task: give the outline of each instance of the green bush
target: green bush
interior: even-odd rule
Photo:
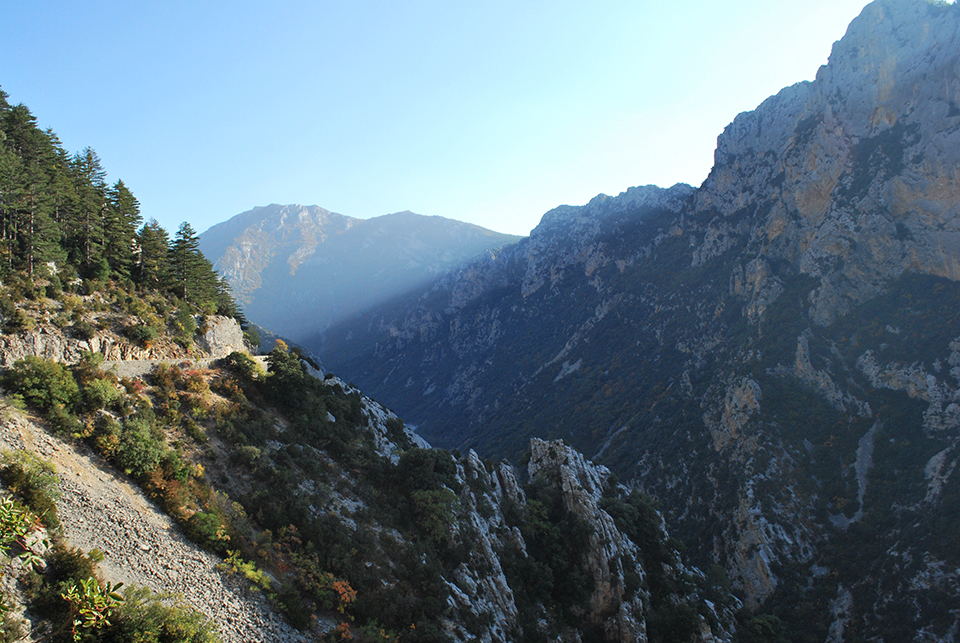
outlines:
[[[256,327],[252,326],[249,326],[243,330],[243,336],[246,341],[255,348],[259,348],[262,342],[261,337]]]
[[[414,492],[411,496],[411,506],[416,524],[420,531],[431,541],[441,545],[446,539],[448,526],[454,522],[456,517],[457,498],[455,494],[447,488],[436,490],[422,490]]]
[[[71,326],[71,334],[76,338],[81,340],[88,341],[96,335],[96,329],[89,323],[83,320],[79,320]]]
[[[190,309],[186,306],[182,306],[175,313],[173,324],[177,340],[186,346],[192,345],[193,339],[197,329],[197,323]]]
[[[29,356],[17,361],[4,378],[5,385],[11,390],[22,395],[25,401],[42,411],[47,411],[59,405],[69,412],[75,407],[79,399],[79,388],[71,372],[61,364],[34,356]]]
[[[187,536],[199,545],[212,550],[222,555],[226,553],[226,548],[230,539],[227,533],[227,526],[219,513],[212,512],[197,512],[188,519],[184,527]]]
[[[130,340],[147,347],[155,341],[159,334],[158,330],[152,326],[144,324],[129,325],[125,330],[125,334]]]
[[[142,477],[147,473],[157,468],[165,449],[163,445],[154,437],[152,424],[144,418],[137,417],[126,420],[115,457],[118,465],[134,477]]]
[[[26,505],[37,514],[48,528],[55,529],[60,526],[56,505],[56,500],[59,494],[57,487],[59,479],[52,464],[41,460],[30,451],[3,451],[0,455],[0,478],[9,489],[21,497]]]
[[[266,374],[264,370],[260,364],[245,353],[234,351],[223,360],[224,365],[242,377],[248,380],[263,380]]]
[[[84,388],[82,396],[85,408],[89,411],[93,411],[101,409],[112,408],[121,401],[122,395],[121,391],[111,382],[100,378],[91,380]]]
[[[95,563],[82,550],[62,544],[55,544],[46,556],[47,568],[41,582],[32,592],[32,608],[41,616],[57,624],[63,623],[70,615],[69,605],[63,600],[60,594],[71,584],[75,584],[96,576]],[[65,632],[66,636],[59,640],[69,640],[69,633]]]
[[[4,320],[8,320],[16,314],[17,308],[14,302],[9,295],[5,294],[0,296],[0,315]]]
[[[50,427],[55,433],[66,436],[74,436],[80,434],[83,430],[83,425],[76,416],[66,409],[63,405],[56,403],[47,411],[47,419]]]
[[[199,612],[170,596],[159,594],[154,594],[145,588],[128,588],[124,593],[124,601],[115,617],[111,619],[113,623],[96,634],[96,640],[105,643],[218,643],[220,639],[212,622]]]
[[[57,300],[61,297],[63,292],[62,283],[58,275],[55,274],[50,277],[49,282],[45,289],[46,297]]]

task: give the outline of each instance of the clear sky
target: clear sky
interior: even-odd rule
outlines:
[[[633,185],[700,184],[710,171],[717,134],[740,112],[751,109],[784,86],[812,78],[866,0],[521,1],[359,0],[138,2],[13,0],[0,8],[0,84],[14,104],[22,102],[74,152],[90,145],[99,153],[111,182],[120,177],[140,200],[144,218],[155,218],[171,232],[185,219],[200,231],[252,207],[274,203],[314,204],[360,219],[405,210],[468,221],[503,232],[527,234],[547,210],[559,204],[583,204],[600,192],[615,195]]]

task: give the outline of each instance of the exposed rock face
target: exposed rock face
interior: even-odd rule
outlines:
[[[583,523],[589,534],[587,547],[579,562],[594,584],[586,609],[579,617],[584,624],[593,624],[601,633],[604,641],[630,643],[648,641],[648,623],[651,617],[649,591],[629,589],[628,576],[632,575],[637,583],[646,586],[647,571],[638,562],[644,558],[639,546],[618,529],[613,517],[601,508],[601,497],[614,485],[608,469],[593,464],[582,455],[560,441],[549,442],[535,439],[530,442],[530,459],[526,473],[531,480],[538,480],[559,491],[565,509]],[[515,511],[527,511],[528,501],[511,466],[502,463],[490,472],[473,450],[459,462],[461,480],[465,483],[459,499],[469,518],[459,529],[470,531],[475,553],[470,565],[463,563],[449,583],[451,594],[450,604],[461,621],[472,621],[485,616],[492,621],[481,641],[511,641],[517,637],[519,617],[513,592],[501,561],[512,548],[527,557],[527,545],[519,528],[508,526],[506,515],[508,505]],[[704,615],[697,614],[690,641],[729,641],[731,633],[722,626],[733,621],[730,613],[709,612],[714,621],[714,629],[708,624]],[[699,574],[699,570],[689,570],[678,562],[665,567],[667,575]],[[458,640],[471,638],[454,620],[449,620],[446,629]],[[677,604],[697,605],[701,597],[693,595],[669,597]],[[669,537],[658,521],[656,539],[664,543]],[[564,637],[577,635],[574,627]]]
[[[549,443],[535,438],[531,443],[531,458],[527,469],[531,477],[542,475],[557,482],[561,489],[565,507],[592,527],[589,539],[589,548],[585,558],[585,565],[593,577],[595,588],[590,600],[591,610],[586,616],[589,621],[601,626],[609,640],[624,642],[644,640],[646,636],[643,601],[643,595],[639,593],[629,600],[626,596],[623,561],[637,559],[637,547],[618,530],[612,517],[600,508],[599,503],[605,487],[609,484],[609,472],[606,468],[592,465],[579,453],[559,442]]]
[[[925,2],[890,0],[869,4],[834,48],[828,65],[821,68],[815,81],[786,88],[751,112],[740,114],[718,139],[714,170],[697,194],[696,211],[716,213],[723,218],[709,229],[720,235],[724,222],[742,213],[761,213],[750,221],[749,245],[769,259],[784,259],[821,282],[813,294],[812,321],[824,325],[880,291],[886,281],[908,270],[956,279],[960,278],[960,87],[960,45],[953,8]]]
[[[253,209],[215,226],[200,236],[201,248],[227,280],[244,305],[248,319],[273,332],[300,343],[348,315],[382,303],[449,270],[519,238],[440,217],[425,217],[407,211],[361,221],[313,206],[273,205]]]
[[[243,332],[238,322],[234,319],[221,316],[216,316],[207,318],[207,329],[198,342],[200,348],[213,358],[225,357],[235,351],[245,351]]]
[[[149,347],[139,346],[111,331],[100,331],[88,340],[71,337],[55,326],[43,323],[28,331],[0,334],[0,366],[10,367],[18,360],[30,355],[35,355],[48,360],[69,364],[77,363],[84,352],[91,352],[103,356],[104,360],[113,362],[205,358],[216,358],[223,357],[236,350],[245,350],[242,331],[236,320],[221,316],[212,316],[207,318],[208,330],[199,339],[197,350],[189,351],[174,342],[163,340]]]
[[[658,498],[671,532],[684,540],[698,565],[723,564],[750,606],[775,611],[792,629],[810,628],[820,640],[842,638],[854,622],[861,637],[887,640],[954,636],[960,616],[944,603],[960,599],[956,575],[960,545],[943,527],[960,507],[955,478],[960,456],[960,340],[960,6],[913,0],[879,0],[862,11],[814,81],[789,87],[737,119],[719,136],[714,169],[701,187],[642,188],[549,212],[529,239],[348,324],[330,329],[317,344],[326,365],[399,411],[435,444],[518,458],[531,436],[562,438]],[[908,615],[890,606],[920,605]]]
[[[268,282],[270,266],[279,265],[280,269],[295,273],[304,260],[313,255],[319,245],[355,226],[360,220],[313,206],[287,205],[274,205],[255,208],[212,227],[201,235],[201,249],[230,284],[239,301],[250,304],[254,297],[254,293],[263,287],[265,278]]]

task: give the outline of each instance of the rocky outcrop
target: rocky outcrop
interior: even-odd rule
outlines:
[[[594,588],[578,616],[582,624],[562,636],[578,636],[585,626],[594,626],[604,641],[627,643],[648,641],[648,624],[652,618],[650,592],[630,586],[631,582],[647,587],[647,572],[641,563],[645,553],[618,528],[614,519],[600,506],[604,495],[614,495],[616,484],[607,468],[591,463],[581,454],[559,441],[550,442],[535,439],[530,442],[530,456],[526,476],[559,491],[565,510],[581,522],[588,536],[585,550],[567,552],[582,567]],[[453,539],[473,542],[473,556],[470,562],[462,564],[448,581],[451,590],[450,607],[459,618],[447,620],[446,629],[457,640],[475,638],[485,642],[515,641],[520,621],[515,595],[502,562],[509,549],[528,557],[527,545],[519,528],[509,526],[506,514],[526,512],[529,504],[513,468],[503,462],[490,470],[472,450],[458,462],[458,478],[463,484],[460,502],[466,518],[454,527]],[[716,642],[729,640],[731,613],[710,612],[714,623],[712,628],[703,614],[698,614],[691,641]],[[701,573],[676,562],[654,572],[675,577]],[[479,636],[464,629],[457,623],[485,620],[490,623]],[[676,596],[669,598],[676,604],[697,605],[698,596]],[[661,544],[669,537],[659,522],[655,539]]]
[[[242,330],[239,324],[235,319],[222,316],[213,316],[206,319],[206,330],[199,338],[198,347],[212,358],[222,358],[235,351],[246,352],[246,348]]]
[[[459,463],[458,478],[465,484],[459,499],[467,517],[457,525],[453,538],[462,542],[468,534],[474,544],[475,559],[469,564],[461,564],[449,580],[451,607],[460,615],[459,621],[486,619],[491,622],[479,639],[485,643],[510,641],[513,633],[517,630],[519,613],[513,592],[500,559],[505,547],[513,547],[525,551],[523,538],[518,528],[509,526],[504,515],[508,503],[517,508],[523,507],[526,499],[511,467],[502,464],[493,471],[488,471],[476,452],[471,450]],[[447,619],[446,629],[458,639],[470,639],[470,633],[451,619]]]
[[[788,87],[753,111],[740,114],[718,139],[714,169],[696,196],[696,211],[719,213],[723,221],[747,212],[762,213],[751,221],[750,245],[765,257],[785,260],[821,282],[813,294],[812,320],[825,325],[879,292],[886,281],[908,270],[960,280],[960,117],[960,62],[956,7],[919,1],[881,0],[870,5],[851,24],[845,37],[835,44],[828,64],[820,69],[814,81]]]
[[[114,361],[187,358],[189,354],[186,350],[172,343],[153,346],[147,348],[138,346],[111,332],[101,332],[88,340],[70,337],[60,329],[50,325],[43,324],[29,331],[5,334],[0,334],[0,363],[5,367],[12,366],[14,362],[27,356],[34,355],[53,361],[70,364],[78,362],[84,352],[91,352],[102,355],[104,359]]]
[[[53,324],[41,323],[32,330],[0,334],[0,367],[10,367],[18,360],[31,355],[66,364],[73,364],[79,361],[85,352],[99,354],[107,362],[146,361],[166,361],[222,358],[234,351],[246,351],[242,331],[236,319],[220,316],[211,316],[207,318],[207,331],[197,339],[196,350],[189,350],[169,339],[162,338],[146,347],[134,343],[110,330],[99,330],[89,339],[81,339],[70,336],[69,332]]]
[[[559,486],[566,509],[590,526],[589,545],[584,557],[584,565],[594,582],[594,590],[590,600],[590,611],[584,616],[589,621],[603,628],[607,640],[625,643],[646,639],[644,595],[639,592],[632,597],[627,597],[625,575],[625,561],[638,560],[637,546],[618,530],[612,517],[600,508],[599,504],[605,488],[609,486],[609,469],[588,463],[582,454],[559,442],[551,442],[535,439],[531,441],[531,456],[527,471],[531,478],[542,476]]]

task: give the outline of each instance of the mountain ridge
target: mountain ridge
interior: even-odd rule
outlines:
[[[442,271],[513,242],[517,237],[496,233],[474,225],[435,216],[426,216],[404,211],[363,220],[340,215],[316,206],[270,206],[252,209],[214,227],[200,235],[201,247],[229,282],[252,320],[273,332],[298,341],[349,315],[389,298],[394,294],[421,285]]]
[[[960,284],[960,6],[911,0],[878,0],[865,8],[812,81],[790,86],[734,120],[719,137],[714,168],[702,186],[641,189],[644,199],[599,196],[583,207],[557,207],[525,241],[309,340],[329,368],[356,382],[412,422],[432,443],[519,458],[529,437],[566,440],[662,501],[669,529],[686,542],[697,565],[723,564],[750,607],[769,610],[810,640],[911,639],[927,630],[947,638],[960,616],[940,599],[958,596],[957,559],[942,524],[958,506],[956,470],[960,448],[957,296]],[[889,602],[920,605],[915,613],[892,608]]]

